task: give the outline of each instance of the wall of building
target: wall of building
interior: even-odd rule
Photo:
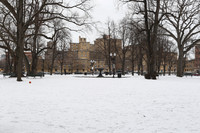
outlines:
[[[195,46],[195,64],[194,62],[195,66],[195,70],[197,71],[200,71],[200,45],[196,45],[198,46]]]

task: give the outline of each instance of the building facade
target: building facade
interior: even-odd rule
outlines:
[[[195,67],[195,71],[199,73],[200,73],[200,45],[196,45],[195,48],[195,62],[194,60],[195,64],[194,62]]]
[[[106,35],[105,35],[101,38],[99,38],[94,41],[94,44],[90,44],[90,42],[87,42],[86,38],[83,38],[79,37],[79,42],[77,43],[70,43],[70,45],[69,49],[65,52],[64,56],[63,70],[67,72],[68,73],[80,73],[93,72],[98,71],[98,68],[104,68],[104,71],[109,71],[109,65],[111,70],[112,68],[112,63],[110,55],[110,53],[117,53],[116,48],[121,49],[121,40],[119,39],[113,39]],[[51,66],[51,62],[53,54],[53,49],[51,49],[52,42],[48,42],[48,44],[47,44],[49,48],[45,53],[45,70],[49,71],[49,70]],[[61,51],[57,50],[56,51],[56,56],[54,66],[54,72],[58,72],[61,70],[59,60],[60,55]],[[116,56],[116,59],[115,64],[118,64],[118,56]],[[121,67],[116,65],[116,70],[117,68]],[[93,63],[90,62],[93,61]]]

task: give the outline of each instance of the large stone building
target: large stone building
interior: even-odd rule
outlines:
[[[85,38],[83,38],[79,37],[79,43],[70,43],[69,55],[68,60],[69,58],[69,62],[67,63],[68,71],[73,73],[74,72],[89,72],[91,67],[90,66],[90,53],[92,45],[93,44],[91,44],[85,40],[87,39]]]
[[[116,71],[117,70],[121,70],[122,68],[122,40],[118,39],[111,38],[111,37],[107,35],[103,35],[102,38],[97,38],[94,42],[94,44],[91,44],[84,38],[79,37],[79,42],[77,43],[70,43],[70,46],[68,50],[64,52],[64,56],[63,69],[65,72],[72,73],[83,73],[87,72],[98,71],[98,68],[103,68],[105,73],[106,72],[112,72],[113,68],[114,67]],[[138,71],[143,71],[145,72],[147,67],[145,57],[145,52],[146,51],[142,50],[141,64],[140,62],[139,57],[139,47],[135,47],[134,60],[134,72]],[[171,73],[176,71],[176,66],[177,54],[172,52],[173,53],[168,53],[168,57],[172,59],[166,59],[170,61],[169,62],[165,62],[165,66],[166,72],[170,69]],[[128,46],[127,49],[125,64],[125,72],[130,72],[132,71],[131,50],[131,46]],[[52,57],[53,53],[53,49],[48,49],[45,54],[45,68],[49,71],[51,64]],[[54,71],[57,72],[61,71],[60,60],[61,51],[57,50],[56,51],[57,54],[54,65]],[[110,57],[111,52],[112,54],[116,53],[116,56],[114,62],[113,61],[111,55]],[[162,73],[164,70],[164,65],[162,62],[160,70]],[[50,41],[47,45],[51,48],[52,43]],[[94,64],[91,63],[91,61],[94,61]]]
[[[105,71],[107,72],[112,71],[113,63],[115,64],[115,70],[121,69],[120,61],[119,57],[122,47],[122,41],[121,39],[117,39],[113,38],[112,37],[107,35],[103,35],[103,37],[101,38],[96,39],[94,42],[93,48],[93,52],[91,52],[91,59],[96,61],[95,67],[96,66],[98,68],[104,68],[104,72]],[[113,57],[114,59],[115,60],[110,59],[112,58],[110,54],[114,55],[115,52],[116,56],[117,57]]]
[[[91,44],[85,40],[87,39],[79,37],[79,43],[72,43],[71,42],[69,51],[70,51],[77,54],[77,58],[78,59],[74,60],[73,72],[89,72],[93,71],[90,69],[94,68],[94,71],[97,71],[98,68],[104,68],[104,71],[109,71],[109,65],[110,67],[112,63],[110,57],[110,53],[117,53],[116,48],[121,48],[121,40],[119,39],[114,39],[106,35],[105,35],[101,38],[99,38],[94,41],[94,44]],[[94,61],[94,65],[92,66],[91,60],[92,61]],[[71,62],[73,62],[72,60]],[[117,61],[117,58],[116,59]]]
[[[116,53],[116,47],[121,48],[121,40],[117,39],[113,39],[108,36],[104,35],[103,38],[99,38],[95,40],[94,44],[91,44],[84,38],[79,37],[79,42],[77,43],[70,43],[70,48],[66,51],[65,52],[64,56],[63,70],[70,73],[80,73],[91,72],[92,70],[90,69],[94,68],[93,71],[98,71],[96,70],[99,68],[104,68],[104,71],[109,71],[109,66],[111,66],[110,52],[111,53]],[[46,70],[50,71],[51,62],[53,53],[53,49],[51,49],[52,42],[48,42],[47,46],[51,47],[46,51],[45,56],[45,66]],[[56,54],[57,54],[54,65],[54,71],[60,71],[59,56],[61,52],[62,51],[56,50]],[[95,61],[93,66],[92,66],[91,60]]]

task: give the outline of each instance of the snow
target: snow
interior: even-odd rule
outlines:
[[[146,80],[142,77],[138,76],[122,78],[95,78],[83,76],[69,75],[56,75],[52,76],[46,76],[43,78],[24,78],[22,82],[16,82],[17,79],[0,77],[0,133],[200,133],[200,77],[190,77],[178,78],[174,76],[159,77],[157,81],[151,80]],[[28,84],[30,80],[32,84]]]

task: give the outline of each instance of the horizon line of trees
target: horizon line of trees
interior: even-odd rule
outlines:
[[[147,58],[147,73],[145,76],[146,79],[156,79],[156,67],[160,59],[157,56],[161,47],[162,43],[164,44],[166,49],[172,48],[174,42],[178,50],[177,71],[177,76],[182,77],[184,72],[185,60],[188,53],[195,45],[199,45],[200,25],[200,1],[196,0],[172,0],[174,1],[168,0],[118,0],[123,4],[127,5],[129,9],[128,18],[130,19],[130,23],[136,27],[140,32],[138,33],[143,34],[142,38],[145,42],[144,47]]]

